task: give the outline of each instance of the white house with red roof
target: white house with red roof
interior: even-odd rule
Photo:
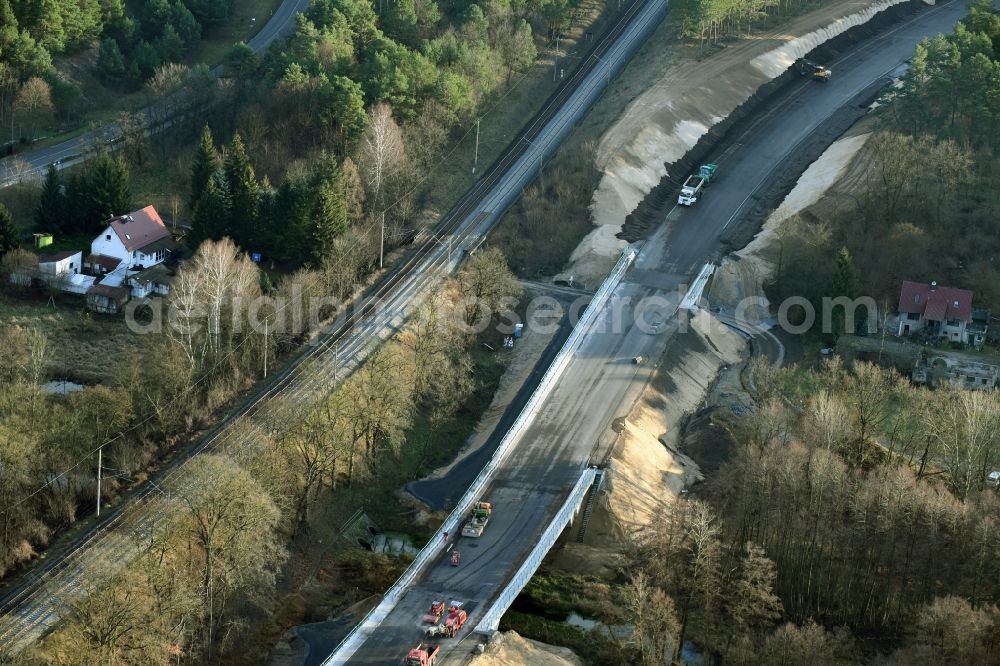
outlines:
[[[111,219],[103,232],[95,238],[91,245],[91,252],[84,261],[84,267],[98,278],[98,282],[87,291],[88,303],[93,309],[103,312],[118,312],[126,301],[131,297],[143,298],[151,294],[166,295],[170,287],[170,276],[163,263],[177,245],[153,205]]]
[[[144,208],[112,219],[106,228],[91,244],[91,254],[87,257],[86,264],[91,271],[98,274],[109,273],[124,264],[131,270],[141,270],[163,262],[176,244],[154,207],[150,205]]]
[[[898,308],[899,318],[897,335],[906,336],[923,330],[928,335],[954,342],[969,344],[969,330],[973,317],[973,292],[963,289],[939,286],[935,281],[929,284],[907,281],[902,283]]]

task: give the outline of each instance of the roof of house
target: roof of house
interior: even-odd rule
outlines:
[[[120,305],[128,298],[128,290],[120,287],[113,287],[102,284],[95,284],[86,291],[87,296],[98,295],[106,297],[114,301]]]
[[[167,267],[162,264],[157,264],[128,277],[129,280],[143,285],[153,282],[160,284],[168,285],[172,283],[173,279]]]
[[[82,294],[86,294],[95,282],[96,277],[80,274],[68,275],[65,282],[62,286],[63,290],[71,293]]]
[[[38,260],[39,264],[46,263],[55,263],[66,259],[81,253],[78,251],[74,251],[70,250],[51,254],[38,254]]]
[[[925,319],[932,321],[942,321],[953,319],[968,321],[972,315],[973,292],[969,290],[908,281],[902,283],[898,309],[900,313],[922,314]]]
[[[86,259],[86,263],[93,265],[99,265],[106,271],[114,271],[122,261],[118,258],[100,254],[90,254]]]
[[[112,219],[109,224],[124,245],[127,251],[132,252],[141,249],[169,236],[169,232],[153,206],[149,205],[139,210]]]
[[[171,250],[175,249],[179,245],[169,234],[168,236],[161,238],[139,248],[139,251],[147,255],[151,255],[158,250],[162,249]]]

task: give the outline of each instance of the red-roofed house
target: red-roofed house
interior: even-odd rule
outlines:
[[[108,272],[120,264],[130,270],[141,270],[162,263],[176,244],[154,207],[151,205],[136,211],[112,219],[107,227],[92,243],[87,267],[97,274]]]
[[[965,289],[938,286],[935,281],[930,284],[905,281],[902,284],[898,308],[899,320],[897,335],[904,336],[920,331],[925,331],[928,335],[955,342],[970,344],[968,328],[972,321],[972,308],[973,292]]]

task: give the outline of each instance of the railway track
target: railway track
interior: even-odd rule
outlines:
[[[0,599],[0,650],[18,651],[55,624],[61,606],[79,590],[81,581],[93,567],[125,562],[138,553],[138,544],[127,535],[149,536],[168,519],[178,495],[193,489],[184,485],[183,471],[200,455],[219,451],[239,455],[248,444],[248,427],[270,434],[290,425],[312,398],[352,372],[381,341],[392,335],[429,292],[457,266],[465,252],[479,245],[523,187],[559,145],[588,100],[576,94],[580,84],[597,69],[607,67],[609,81],[613,67],[606,57],[643,7],[662,0],[637,0],[629,5],[583,58],[574,72],[562,83],[498,159],[435,226],[430,237],[415,246],[318,339],[193,446],[166,464],[154,477],[134,490],[119,506],[57,554],[51,556]]]

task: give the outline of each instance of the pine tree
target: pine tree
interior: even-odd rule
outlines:
[[[246,247],[255,234],[257,207],[259,188],[254,172],[241,137],[237,132],[225,159],[225,174],[230,196],[230,217],[229,228],[234,241],[242,247]]]
[[[2,257],[9,251],[18,247],[17,236],[17,231],[14,225],[13,217],[9,210],[2,204],[0,204],[0,257]]]
[[[18,27],[18,22],[11,6],[9,0],[0,0],[0,26],[3,26],[11,28],[16,32]]]
[[[84,198],[87,216],[84,222],[84,227],[87,232],[101,228],[111,216],[127,213],[131,210],[132,199],[128,168],[120,158],[114,158],[105,153],[93,161],[89,176],[85,181],[86,192]]]
[[[842,247],[837,257],[829,289],[831,298],[845,297],[852,299],[856,296],[857,280],[852,258],[847,248]],[[845,309],[841,307],[834,307],[831,312],[832,318],[832,330],[835,335],[854,332],[845,329]]]
[[[73,226],[66,216],[67,210],[67,202],[58,170],[50,163],[35,212],[35,221],[38,228],[44,232],[50,232],[73,233]]]
[[[98,53],[96,65],[98,72],[106,81],[115,82],[120,81],[126,77],[126,66],[123,55],[117,42],[114,38],[106,37],[101,43]]]
[[[212,176],[207,183],[197,205],[193,216],[191,232],[187,236],[186,242],[192,250],[196,250],[200,244],[206,240],[220,240],[228,234],[229,204],[229,199],[225,183],[218,178]]]
[[[202,131],[200,142],[191,169],[191,193],[189,203],[190,210],[195,212],[199,200],[205,190],[212,175],[219,167],[218,155],[210,128],[206,124]]]
[[[833,275],[831,281],[831,296],[835,297],[844,296],[853,299],[856,295],[857,281],[852,258],[847,248],[842,247],[837,257]]]
[[[328,255],[336,239],[344,234],[348,228],[347,207],[341,189],[334,183],[322,182],[316,193],[313,217],[313,260],[318,264],[324,257]]]

